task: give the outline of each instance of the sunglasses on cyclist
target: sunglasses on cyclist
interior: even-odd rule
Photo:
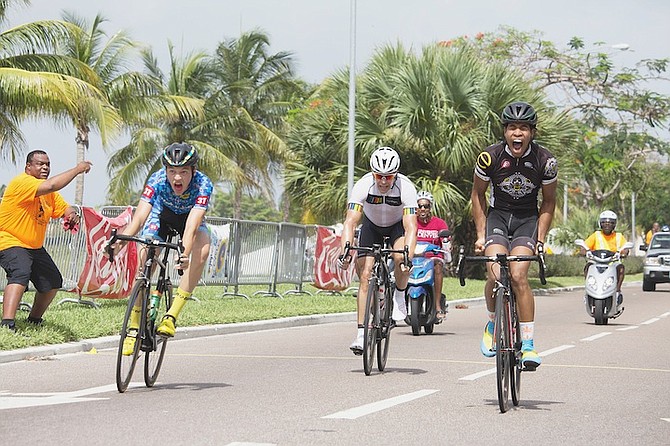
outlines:
[[[431,209],[431,204],[420,204],[419,203],[418,208],[423,209]]]
[[[381,180],[391,181],[395,178],[395,174],[388,174],[384,175],[384,174],[373,173],[374,179],[377,181],[383,181]]]

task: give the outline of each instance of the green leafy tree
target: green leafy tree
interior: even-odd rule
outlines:
[[[282,222],[282,215],[273,202],[269,201],[266,197],[261,195],[256,197],[248,196],[243,196],[240,205],[240,219],[257,221]],[[211,208],[208,211],[208,215],[215,216],[233,218],[235,205],[235,195],[230,192],[225,192],[217,190],[215,198],[212,202]]]
[[[398,45],[385,47],[376,53],[357,79],[356,128],[356,176],[359,177],[369,170],[368,162],[371,152],[379,146],[388,145],[397,149],[401,155],[401,168],[420,188],[430,190],[436,198],[436,212],[462,229],[458,232],[466,239],[472,230],[469,214],[469,196],[472,183],[474,160],[483,148],[502,138],[502,130],[498,116],[504,105],[514,100],[527,100],[535,105],[541,115],[538,139],[549,147],[560,147],[573,141],[577,135],[576,128],[568,117],[555,110],[541,92],[531,88],[522,76],[502,62],[482,61],[479,52],[472,48],[436,44],[428,46],[418,55]],[[306,107],[293,121],[289,144],[296,157],[287,173],[287,187],[294,196],[294,201],[315,215],[319,223],[330,224],[343,218],[347,196],[347,153],[348,73],[340,72],[322,84]]]

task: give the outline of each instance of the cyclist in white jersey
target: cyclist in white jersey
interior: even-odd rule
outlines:
[[[411,258],[415,250],[417,226],[416,208],[417,204],[417,192],[415,186],[405,175],[398,173],[400,165],[400,158],[397,152],[389,147],[379,147],[372,155],[370,160],[371,172],[363,176],[354,186],[348,201],[348,206],[341,239],[343,252],[348,241],[353,247],[355,228],[362,222],[358,243],[360,247],[370,247],[374,244],[383,244],[383,238],[387,236],[392,247],[401,251],[406,244],[409,248],[409,266],[404,264],[402,254],[394,254],[396,287],[392,317],[396,322],[404,320],[407,314],[405,296],[411,264]],[[349,348],[359,356],[363,351],[363,324],[369,279],[375,259],[369,253],[359,253],[356,262],[357,271],[360,282],[358,292],[358,326],[357,337]],[[339,262],[341,268],[347,268],[351,259],[342,255]]]

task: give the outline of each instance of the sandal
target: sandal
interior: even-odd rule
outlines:
[[[439,309],[436,315],[436,324],[440,324],[441,323],[446,319],[447,311],[443,309],[440,310]]]

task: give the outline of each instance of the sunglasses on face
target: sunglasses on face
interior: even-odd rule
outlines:
[[[418,208],[423,209],[431,209],[431,204],[420,204],[419,203]]]
[[[393,180],[395,176],[395,174],[388,174],[384,175],[384,174],[373,173],[375,180],[380,181],[385,181],[383,180],[389,181],[389,182]]]

